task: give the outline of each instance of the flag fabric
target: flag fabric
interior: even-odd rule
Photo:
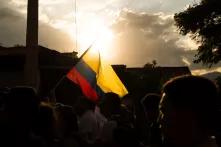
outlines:
[[[121,98],[129,92],[127,90],[117,75],[114,71],[112,67],[103,60],[101,60],[101,56],[100,55],[99,50],[95,50],[91,48],[89,48],[82,57],[76,65],[68,72],[67,77],[67,78],[80,86],[83,93],[87,98],[95,102],[97,102],[104,94],[108,92],[112,92],[118,94]]]

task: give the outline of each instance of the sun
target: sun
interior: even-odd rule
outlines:
[[[111,44],[113,41],[113,34],[110,29],[103,27],[104,28],[100,28],[100,31],[98,36],[94,43],[94,46],[93,44],[92,49],[99,50],[101,55],[106,58],[110,57],[111,51]]]
[[[113,33],[109,27],[104,24],[101,20],[97,19],[95,20],[91,21],[90,20],[90,24],[83,24],[79,27],[78,34],[78,48],[79,56],[83,54],[83,53],[88,47],[92,45],[92,49],[97,50],[99,50],[102,57],[108,60],[111,58],[111,44],[112,46],[114,36]]]

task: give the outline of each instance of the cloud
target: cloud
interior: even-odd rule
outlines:
[[[21,19],[21,15],[19,15],[19,14],[12,11],[8,8],[1,8],[1,11],[0,16],[1,20],[7,20],[8,21]]]
[[[196,2],[201,1],[199,0],[161,0],[110,0],[108,4],[109,9],[111,7],[117,9],[127,8],[134,11],[139,12],[145,12],[152,13],[163,12],[169,14],[178,12],[185,9],[188,4],[193,4]]]
[[[174,26],[174,22],[173,15],[167,15],[163,13],[154,13],[136,12],[126,9],[124,9],[120,14],[116,21],[112,26],[112,29],[117,35],[114,40],[115,44],[111,47],[115,49],[113,54],[117,54],[113,60],[113,62],[117,61],[123,64],[127,63],[126,64],[130,66],[142,66],[148,62],[152,62],[152,60],[157,60],[158,65],[163,66],[189,66],[191,70],[203,69],[210,70],[215,70],[216,68],[221,66],[221,63],[216,65],[211,69],[205,67],[200,64],[193,64],[194,56],[197,52],[197,45],[187,36],[182,36],[177,32],[177,28]]]
[[[5,8],[0,8],[0,21],[1,19],[0,28],[0,43],[5,46],[12,46],[16,44],[25,44],[26,36],[26,20],[24,15],[18,12],[7,7],[3,7]],[[59,51],[72,51],[74,46],[73,40],[66,34],[60,30],[54,28],[47,24],[40,22],[39,27],[39,44]]]
[[[181,66],[186,65],[187,61],[189,62],[193,52],[177,44],[180,41],[181,37],[176,31],[176,29],[174,25],[173,16],[167,15],[163,13],[149,14],[151,13],[139,13],[131,11],[125,9],[121,12],[119,17],[112,26],[112,28],[117,35],[115,39],[117,45],[115,46],[120,54],[126,57],[119,59],[123,63],[127,63],[131,66],[141,66],[148,62],[150,62],[155,59],[156,59],[159,65],[166,66]],[[184,62],[183,57],[186,57]]]
[[[25,40],[25,28],[26,24],[25,20],[22,16],[22,15],[8,8],[1,8],[0,11],[0,21],[1,19],[0,28],[0,43],[2,43],[4,45],[9,46],[15,44],[24,44]]]
[[[140,0],[112,0],[98,1],[100,0],[90,1],[83,0],[78,2],[78,18],[79,28],[88,27],[91,23],[96,21],[95,18],[100,18],[107,24],[113,20],[117,15],[117,18],[111,26],[116,35],[111,46],[113,59],[111,63],[118,64],[126,64],[129,66],[143,66],[144,64],[153,60],[157,60],[158,65],[163,66],[182,66],[187,65],[195,70],[206,68],[201,65],[192,63],[197,46],[188,37],[184,37],[178,34],[174,25],[173,15],[170,15],[177,9],[185,8],[186,3],[191,3],[192,0],[188,0],[187,2],[171,0],[163,0],[159,1],[151,0],[146,1]],[[39,44],[60,51],[72,51],[74,47],[74,42],[67,33],[64,33],[74,29],[73,3],[68,0],[56,0],[52,2],[49,0],[41,1],[39,12],[40,16],[39,33]],[[6,46],[11,46],[15,44],[25,44],[26,18],[27,0],[9,0],[0,2],[0,43]],[[220,64],[215,66],[220,66]]]

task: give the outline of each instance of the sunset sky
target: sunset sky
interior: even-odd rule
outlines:
[[[190,5],[198,2],[200,0],[77,0],[77,14],[74,13],[75,4],[75,0],[39,0],[40,5],[39,10],[39,17],[40,21],[39,26],[39,44],[52,49],[62,52],[73,51],[73,50],[79,52],[79,56],[93,41],[100,48],[103,56],[106,59],[112,64],[125,64],[130,67],[142,67],[144,64],[156,59],[159,66],[189,66],[193,72],[205,72],[209,69],[207,69],[201,65],[192,64],[193,57],[197,46],[189,37],[182,36],[177,33],[177,29],[174,25],[173,17],[174,13],[182,11]],[[25,44],[26,16],[27,0],[0,0],[0,43],[4,46],[12,46],[16,44]],[[75,47],[76,32],[75,15],[77,19],[77,28],[78,48]],[[210,70],[216,70],[221,71],[220,64]]]

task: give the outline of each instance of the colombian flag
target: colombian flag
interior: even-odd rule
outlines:
[[[68,80],[69,79],[80,86],[82,91],[87,98],[95,102],[97,102],[99,99],[104,93],[111,92],[115,93],[122,97],[128,93],[127,89],[125,87],[114,71],[110,65],[103,61],[101,59],[100,55],[99,50],[95,50],[91,48],[89,48],[84,54],[78,63],[71,69],[67,75]]]

